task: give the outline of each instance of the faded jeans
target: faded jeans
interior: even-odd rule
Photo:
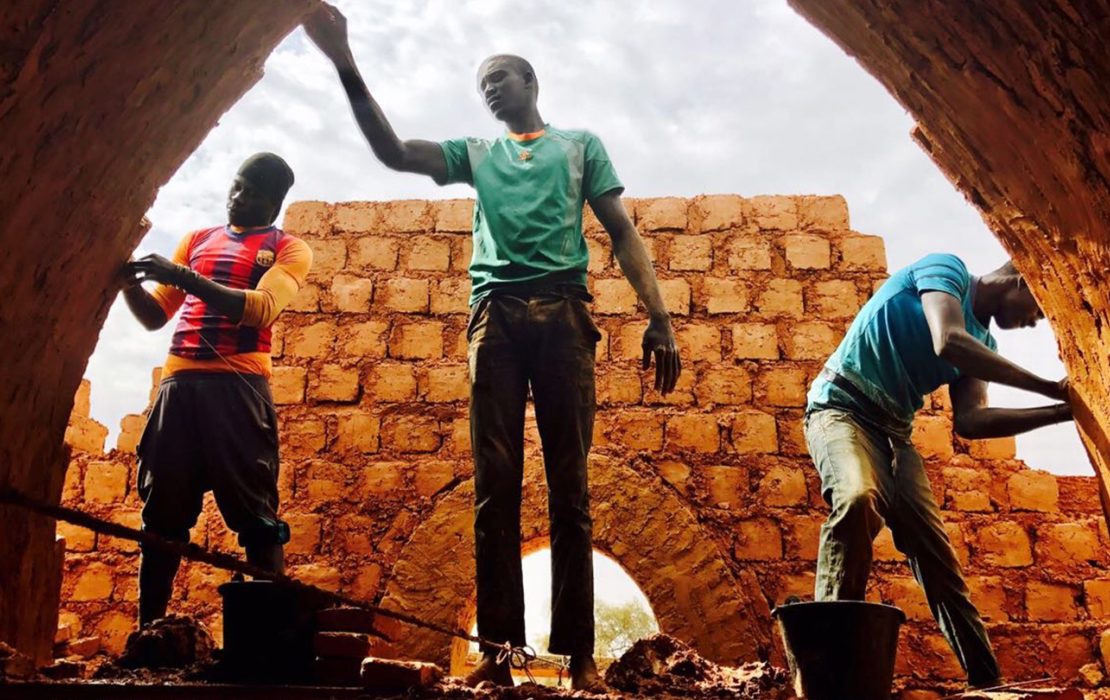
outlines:
[[[531,388],[542,449],[548,492],[552,565],[552,624],[548,651],[554,654],[592,654],[594,645],[592,535],[587,479],[587,458],[591,446],[595,408],[594,355],[600,333],[592,321],[585,301],[573,291],[552,290],[517,296],[503,293],[481,299],[473,306],[468,331],[471,392],[470,419],[475,475],[475,539],[478,633],[492,641],[525,644],[523,583],[521,564],[521,510],[526,399]]]
[[[857,419],[852,413],[836,409],[823,409],[806,414],[804,436],[822,481],[822,495],[832,509],[820,532],[815,593],[815,600],[864,600],[872,558],[872,542],[885,524],[890,527],[896,547],[906,556],[915,578],[923,589],[931,612],[974,686],[993,682],[999,677],[999,669],[980,615],[972,602],[956,555],[945,530],[920,456],[910,442],[889,435]]]

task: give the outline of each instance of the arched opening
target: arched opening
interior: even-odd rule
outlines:
[[[595,658],[602,670],[626,651],[636,640],[660,631],[647,597],[630,575],[611,557],[595,548],[593,555],[595,591],[594,615],[595,621]],[[539,658],[554,662],[560,659],[546,652],[551,619],[551,552],[545,541],[542,546],[524,557],[522,562],[525,596],[526,639]],[[546,685],[557,685],[560,679],[558,670],[553,665],[534,664],[530,671],[536,682]],[[452,675],[466,675],[480,659],[477,642],[466,645],[465,661],[461,668],[451,668]],[[525,671],[513,671],[518,682],[529,678]],[[468,628],[472,634],[477,634],[477,624],[473,621]]]

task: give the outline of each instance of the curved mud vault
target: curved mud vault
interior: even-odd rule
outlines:
[[[734,663],[768,657],[772,652],[770,612],[753,574],[734,577],[712,538],[662,480],[641,474],[613,460],[597,456],[591,460],[591,508],[594,521],[594,546],[616,560],[647,596],[661,631],[687,641],[701,654],[717,662]],[[382,603],[388,609],[402,611],[451,628],[469,629],[474,614],[473,483],[471,478],[442,499],[409,540],[391,574]],[[416,628],[391,626],[387,632],[396,641],[384,653],[445,664],[457,672],[468,653],[466,642]],[[532,459],[526,468],[522,512],[523,541],[534,544],[548,536],[547,502],[541,463]]]
[[[314,4],[313,0],[172,3],[155,0],[60,2],[53,0],[30,0],[0,5],[0,248],[0,399],[0,488],[15,488],[57,504],[68,458],[62,441],[74,395],[117,287],[116,274],[146,231],[143,219],[157,192],[215,124],[218,117],[258,79],[266,56]],[[50,654],[56,624],[61,552],[55,545],[54,522],[0,506],[0,637],[43,662]]]
[[[1110,1],[1038,3],[1015,0],[933,0],[790,0],[790,4],[850,53],[898,99],[919,123],[913,135],[953,182],[978,209],[1031,284],[1054,329],[1076,396],[1077,423],[1099,478],[1104,511],[1110,514],[1110,435],[1106,432],[1110,422],[1110,298],[1105,288],[1110,261],[1110,58],[1105,45],[1110,30]]]

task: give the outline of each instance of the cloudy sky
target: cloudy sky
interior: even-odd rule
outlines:
[[[530,58],[541,80],[540,110],[547,121],[565,128],[589,128],[603,139],[631,197],[692,196],[703,193],[776,194],[844,194],[855,230],[884,236],[892,270],[932,251],[955,252],[980,274],[996,267],[1005,254],[976,213],[908,136],[913,121],[873,78],[780,0],[656,0],[632,4],[615,0],[535,0],[523,16],[520,4],[501,0],[394,2],[386,0],[353,0],[337,4],[348,17],[353,50],[368,84],[402,138],[443,139],[465,135],[496,136],[500,130],[476,95],[474,73],[481,58],[496,52],[518,53]],[[261,149],[282,153],[298,175],[287,201],[467,197],[473,193],[462,184],[441,189],[425,178],[389,172],[374,159],[356,127],[333,69],[298,29],[269,58],[264,79],[237,103],[164,188],[148,216],[155,225],[136,253],[159,252],[168,256],[186,231],[224,221],[223,203],[230,178],[243,158]],[[116,432],[122,415],[140,411],[145,404],[151,368],[162,363],[171,328],[152,334],[141,330],[120,301],[113,307],[89,366],[93,416]],[[1019,438],[1019,454],[1033,465],[1059,473],[1091,473],[1072,426],[1062,425]],[[1046,377],[1063,376],[1050,329],[998,332],[1000,351]],[[1010,405],[1036,405],[1040,398],[994,387],[991,400]]]

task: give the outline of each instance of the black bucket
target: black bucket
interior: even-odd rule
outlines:
[[[220,664],[223,677],[240,681],[266,683],[294,683],[308,681],[311,677],[314,658],[315,612],[306,596],[289,587],[266,581],[232,581],[217,588],[223,599],[224,627],[224,645]]]
[[[777,619],[794,681],[795,694],[808,700],[890,700],[899,629],[906,617],[901,610],[892,606],[861,601],[830,601],[826,602],[799,602],[776,607],[772,614]]]

